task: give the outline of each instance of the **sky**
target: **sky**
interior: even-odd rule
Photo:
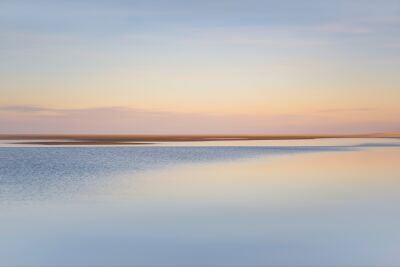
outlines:
[[[106,1],[98,0],[40,1],[0,0],[0,133],[42,133],[205,134],[350,133],[385,132],[400,131],[400,0],[262,0],[159,0]]]

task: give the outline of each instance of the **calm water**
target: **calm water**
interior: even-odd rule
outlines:
[[[330,139],[297,141],[243,141],[166,144],[162,145],[113,147],[46,147],[1,145],[0,150],[0,266],[400,266],[400,140]]]

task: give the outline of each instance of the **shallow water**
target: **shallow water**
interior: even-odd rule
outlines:
[[[200,146],[170,146],[54,147],[20,146],[0,148],[0,266],[268,266],[400,266],[398,251],[400,244],[400,150],[399,141],[387,139],[343,139],[339,140],[325,139],[288,142],[276,141],[261,142],[247,141],[220,141]]]

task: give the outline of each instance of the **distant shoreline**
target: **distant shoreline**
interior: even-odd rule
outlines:
[[[156,142],[190,142],[213,141],[234,141],[257,140],[299,140],[314,139],[337,138],[400,138],[400,133],[375,133],[373,134],[302,134],[292,135],[288,134],[272,135],[187,135],[105,135],[83,134],[0,134],[0,140],[11,140],[19,142],[13,142],[13,144],[50,145],[137,145],[152,144]]]

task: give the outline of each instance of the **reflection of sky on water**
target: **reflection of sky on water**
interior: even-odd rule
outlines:
[[[313,266],[351,265],[366,266],[399,265],[400,261],[397,256],[400,243],[400,233],[397,226],[400,220],[399,190],[400,166],[400,149],[376,144],[373,140],[364,143],[374,144],[354,147],[277,147],[273,148],[251,147],[188,147],[170,148],[148,147],[56,148],[0,148],[0,155],[0,265],[61,266],[71,265],[112,266],[261,266],[284,265]]]
[[[65,147],[55,148],[51,147],[27,148],[0,148],[0,179],[2,200],[10,200],[20,197],[47,197],[53,193],[58,195],[74,191],[81,191],[87,187],[93,187],[93,183],[101,182],[113,175],[135,172],[174,165],[181,163],[200,162],[207,162],[277,154],[340,150],[344,148],[337,147],[304,147],[300,148],[294,147],[275,147],[271,148],[259,147],[169,147],[162,148],[158,147]]]

